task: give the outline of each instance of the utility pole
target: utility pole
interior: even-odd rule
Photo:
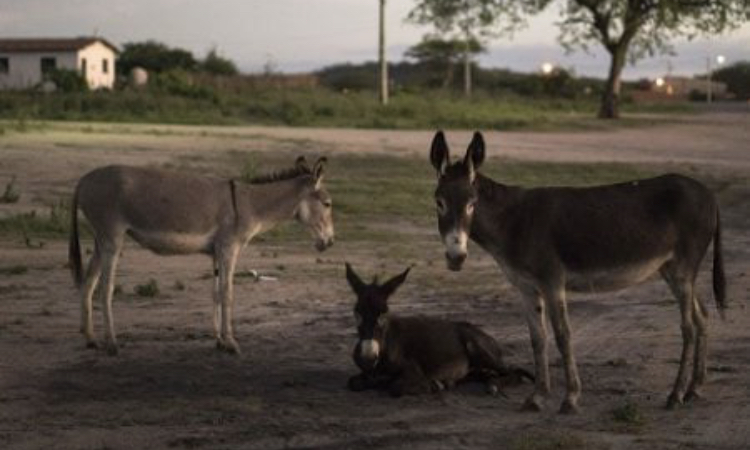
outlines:
[[[388,89],[388,70],[385,52],[385,6],[386,0],[379,0],[379,82],[379,89],[380,103],[383,105],[387,105],[389,96]]]

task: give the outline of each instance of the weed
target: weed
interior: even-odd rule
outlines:
[[[638,428],[642,426],[646,423],[646,419],[637,404],[628,400],[625,404],[612,410],[612,418],[617,422],[631,427]]]
[[[13,176],[10,181],[6,185],[4,193],[0,197],[0,203],[5,204],[10,204],[17,203],[20,198],[20,193],[16,189],[15,184],[16,180],[16,176]]]
[[[173,286],[173,289],[177,291],[182,291],[186,290],[186,285],[180,280],[176,280]]]
[[[157,281],[154,279],[150,279],[147,283],[138,285],[135,286],[134,291],[136,295],[140,297],[153,298],[159,296],[160,292]]]

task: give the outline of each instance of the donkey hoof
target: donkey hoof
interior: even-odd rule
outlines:
[[[541,412],[543,409],[543,400],[535,396],[533,396],[528,398],[522,406],[521,411],[528,412]]]
[[[671,393],[668,398],[666,405],[666,409],[670,410],[674,410],[675,409],[683,404],[683,400],[680,394],[676,393]]]
[[[559,410],[559,414],[576,414],[580,413],[580,409],[578,405],[574,402],[566,399],[562,403]]]
[[[216,344],[217,349],[226,353],[234,355],[238,355],[241,353],[239,345],[233,340],[224,340],[226,341],[219,340]]]
[[[690,389],[686,394],[683,400],[686,403],[694,402],[702,399],[703,397],[697,390],[693,389]]]

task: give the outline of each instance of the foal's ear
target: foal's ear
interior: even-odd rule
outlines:
[[[320,157],[313,166],[312,171],[312,176],[315,183],[315,188],[318,189],[322,182],[325,167],[327,163],[327,157]]]
[[[485,144],[483,136],[479,131],[475,131],[472,140],[469,145],[464,160],[464,164],[467,168],[469,172],[469,179],[473,182],[476,174],[476,170],[481,166],[485,158]]]
[[[435,135],[431,144],[430,159],[433,166],[437,171],[439,176],[444,174],[446,169],[450,163],[449,149],[443,131],[439,130]]]
[[[385,282],[381,287],[385,292],[388,297],[395,292],[398,287],[404,282],[407,276],[411,269],[409,266],[405,271],[398,275]]]
[[[310,171],[309,166],[306,160],[305,156],[300,156],[296,159],[295,163],[295,167],[300,170],[305,171]]]
[[[348,282],[350,286],[357,295],[365,288],[365,284],[355,272],[351,265],[347,262],[345,263],[346,269],[346,277]]]

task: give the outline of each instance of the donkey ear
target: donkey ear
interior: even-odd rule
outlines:
[[[473,136],[472,140],[469,145],[464,160],[464,165],[468,168],[470,180],[473,182],[476,174],[476,170],[481,166],[485,158],[485,143],[482,134],[478,131],[476,131]]]
[[[443,130],[439,130],[435,135],[431,144],[430,159],[433,166],[435,168],[439,175],[443,175],[450,162],[449,150]]]
[[[327,163],[327,157],[320,157],[313,166],[312,171],[312,176],[315,182],[315,188],[318,189],[322,182],[325,167]]]
[[[306,160],[305,156],[300,156],[296,159],[295,163],[295,167],[301,170],[306,171],[310,171],[309,166]]]
[[[355,272],[351,265],[347,262],[345,263],[346,269],[346,277],[349,284],[352,289],[355,293],[355,294],[359,294],[364,288],[365,284]]]
[[[382,289],[386,292],[386,295],[390,295],[405,281],[407,276],[411,269],[409,266],[405,271],[387,281],[382,285]]]

